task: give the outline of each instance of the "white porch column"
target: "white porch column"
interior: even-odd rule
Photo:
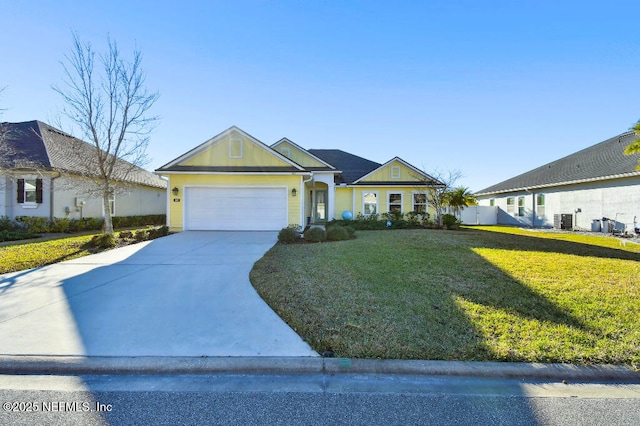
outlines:
[[[315,172],[314,177],[315,182],[321,182],[327,184],[327,194],[328,210],[327,215],[329,221],[335,218],[335,181],[333,173],[329,173]]]

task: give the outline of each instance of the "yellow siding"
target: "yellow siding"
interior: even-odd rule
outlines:
[[[412,201],[414,192],[419,191],[418,189],[403,187],[374,187],[364,188],[356,187],[354,193],[355,206],[354,217],[363,213],[363,193],[368,192],[377,192],[378,214],[389,212],[388,205],[389,194],[394,193],[398,193],[402,194],[402,212],[407,213],[413,211],[413,205]],[[435,213],[428,206],[428,210],[432,216]],[[336,214],[338,214],[338,210],[336,210]],[[335,206],[338,206],[337,201]],[[341,215],[342,210],[340,210]]]
[[[353,188],[336,188],[335,195],[335,215],[336,219],[341,219],[343,211],[351,211],[353,214],[352,195]]]
[[[400,182],[421,181],[421,178],[417,176],[416,172],[398,161],[393,161],[388,165],[373,173],[361,182],[392,182],[396,180]],[[399,177],[392,177],[392,171],[395,167],[399,167]]]
[[[170,227],[171,231],[183,231],[183,208],[184,202],[185,186],[258,186],[272,186],[287,187],[288,197],[288,223],[299,225],[301,220],[300,213],[300,201],[302,198],[300,195],[300,184],[301,180],[300,176],[288,175],[279,176],[275,175],[208,175],[170,175],[169,188],[179,187],[179,192],[178,196],[170,195],[169,211],[170,217]],[[298,194],[295,198],[291,194],[292,188],[296,188]],[[178,203],[173,199],[179,199]]]
[[[305,152],[301,150],[287,141],[284,141],[276,147],[276,151],[286,156],[287,155],[283,153],[283,149],[289,149],[289,158],[298,164],[304,167],[326,167],[326,165],[317,160],[310,156]]]
[[[192,166],[290,166],[290,164],[275,156],[273,153],[258,146],[253,142],[237,133],[234,133],[213,144],[202,152],[183,162],[179,165]],[[241,141],[242,147],[242,158],[231,158],[231,154],[239,154],[233,150],[237,148],[237,141]]]

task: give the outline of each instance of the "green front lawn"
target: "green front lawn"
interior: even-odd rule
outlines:
[[[95,234],[89,235],[77,236],[39,242],[33,242],[22,244],[16,244],[0,247],[0,274],[28,269],[42,266],[66,260],[68,260],[92,254],[92,251],[85,246]]]
[[[617,239],[569,234],[554,234],[500,227],[477,227],[454,231],[424,230],[358,231],[357,239],[332,243],[297,245],[276,245],[255,266],[251,273],[251,282],[266,302],[318,352],[330,348],[340,357],[405,359],[486,360],[535,362],[602,363],[640,365],[640,246],[630,243],[623,247]]]

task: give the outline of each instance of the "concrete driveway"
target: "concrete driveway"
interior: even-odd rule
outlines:
[[[153,356],[319,356],[294,331],[275,314],[253,289],[248,278],[252,266],[277,240],[276,232],[183,232],[160,239],[23,272],[0,275],[0,355]]]

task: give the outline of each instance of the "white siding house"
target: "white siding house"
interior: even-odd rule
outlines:
[[[624,225],[627,231],[634,231],[640,220],[640,171],[636,169],[638,157],[624,155],[623,151],[636,137],[633,132],[627,132],[620,135],[482,190],[475,194],[480,206],[494,206],[498,208],[498,224],[540,227],[558,227],[570,229],[592,230],[595,221],[605,218],[617,221],[620,228]]]
[[[6,216],[13,220],[16,216],[33,216],[76,219],[90,217],[102,218],[105,214],[102,199],[90,190],[95,189],[95,184],[88,176],[79,151],[94,148],[38,120],[20,123],[0,123],[2,142],[0,149],[0,216]],[[114,216],[128,216],[166,214],[166,181],[152,173],[126,163],[128,174],[119,183],[119,189],[114,195],[110,206]]]

